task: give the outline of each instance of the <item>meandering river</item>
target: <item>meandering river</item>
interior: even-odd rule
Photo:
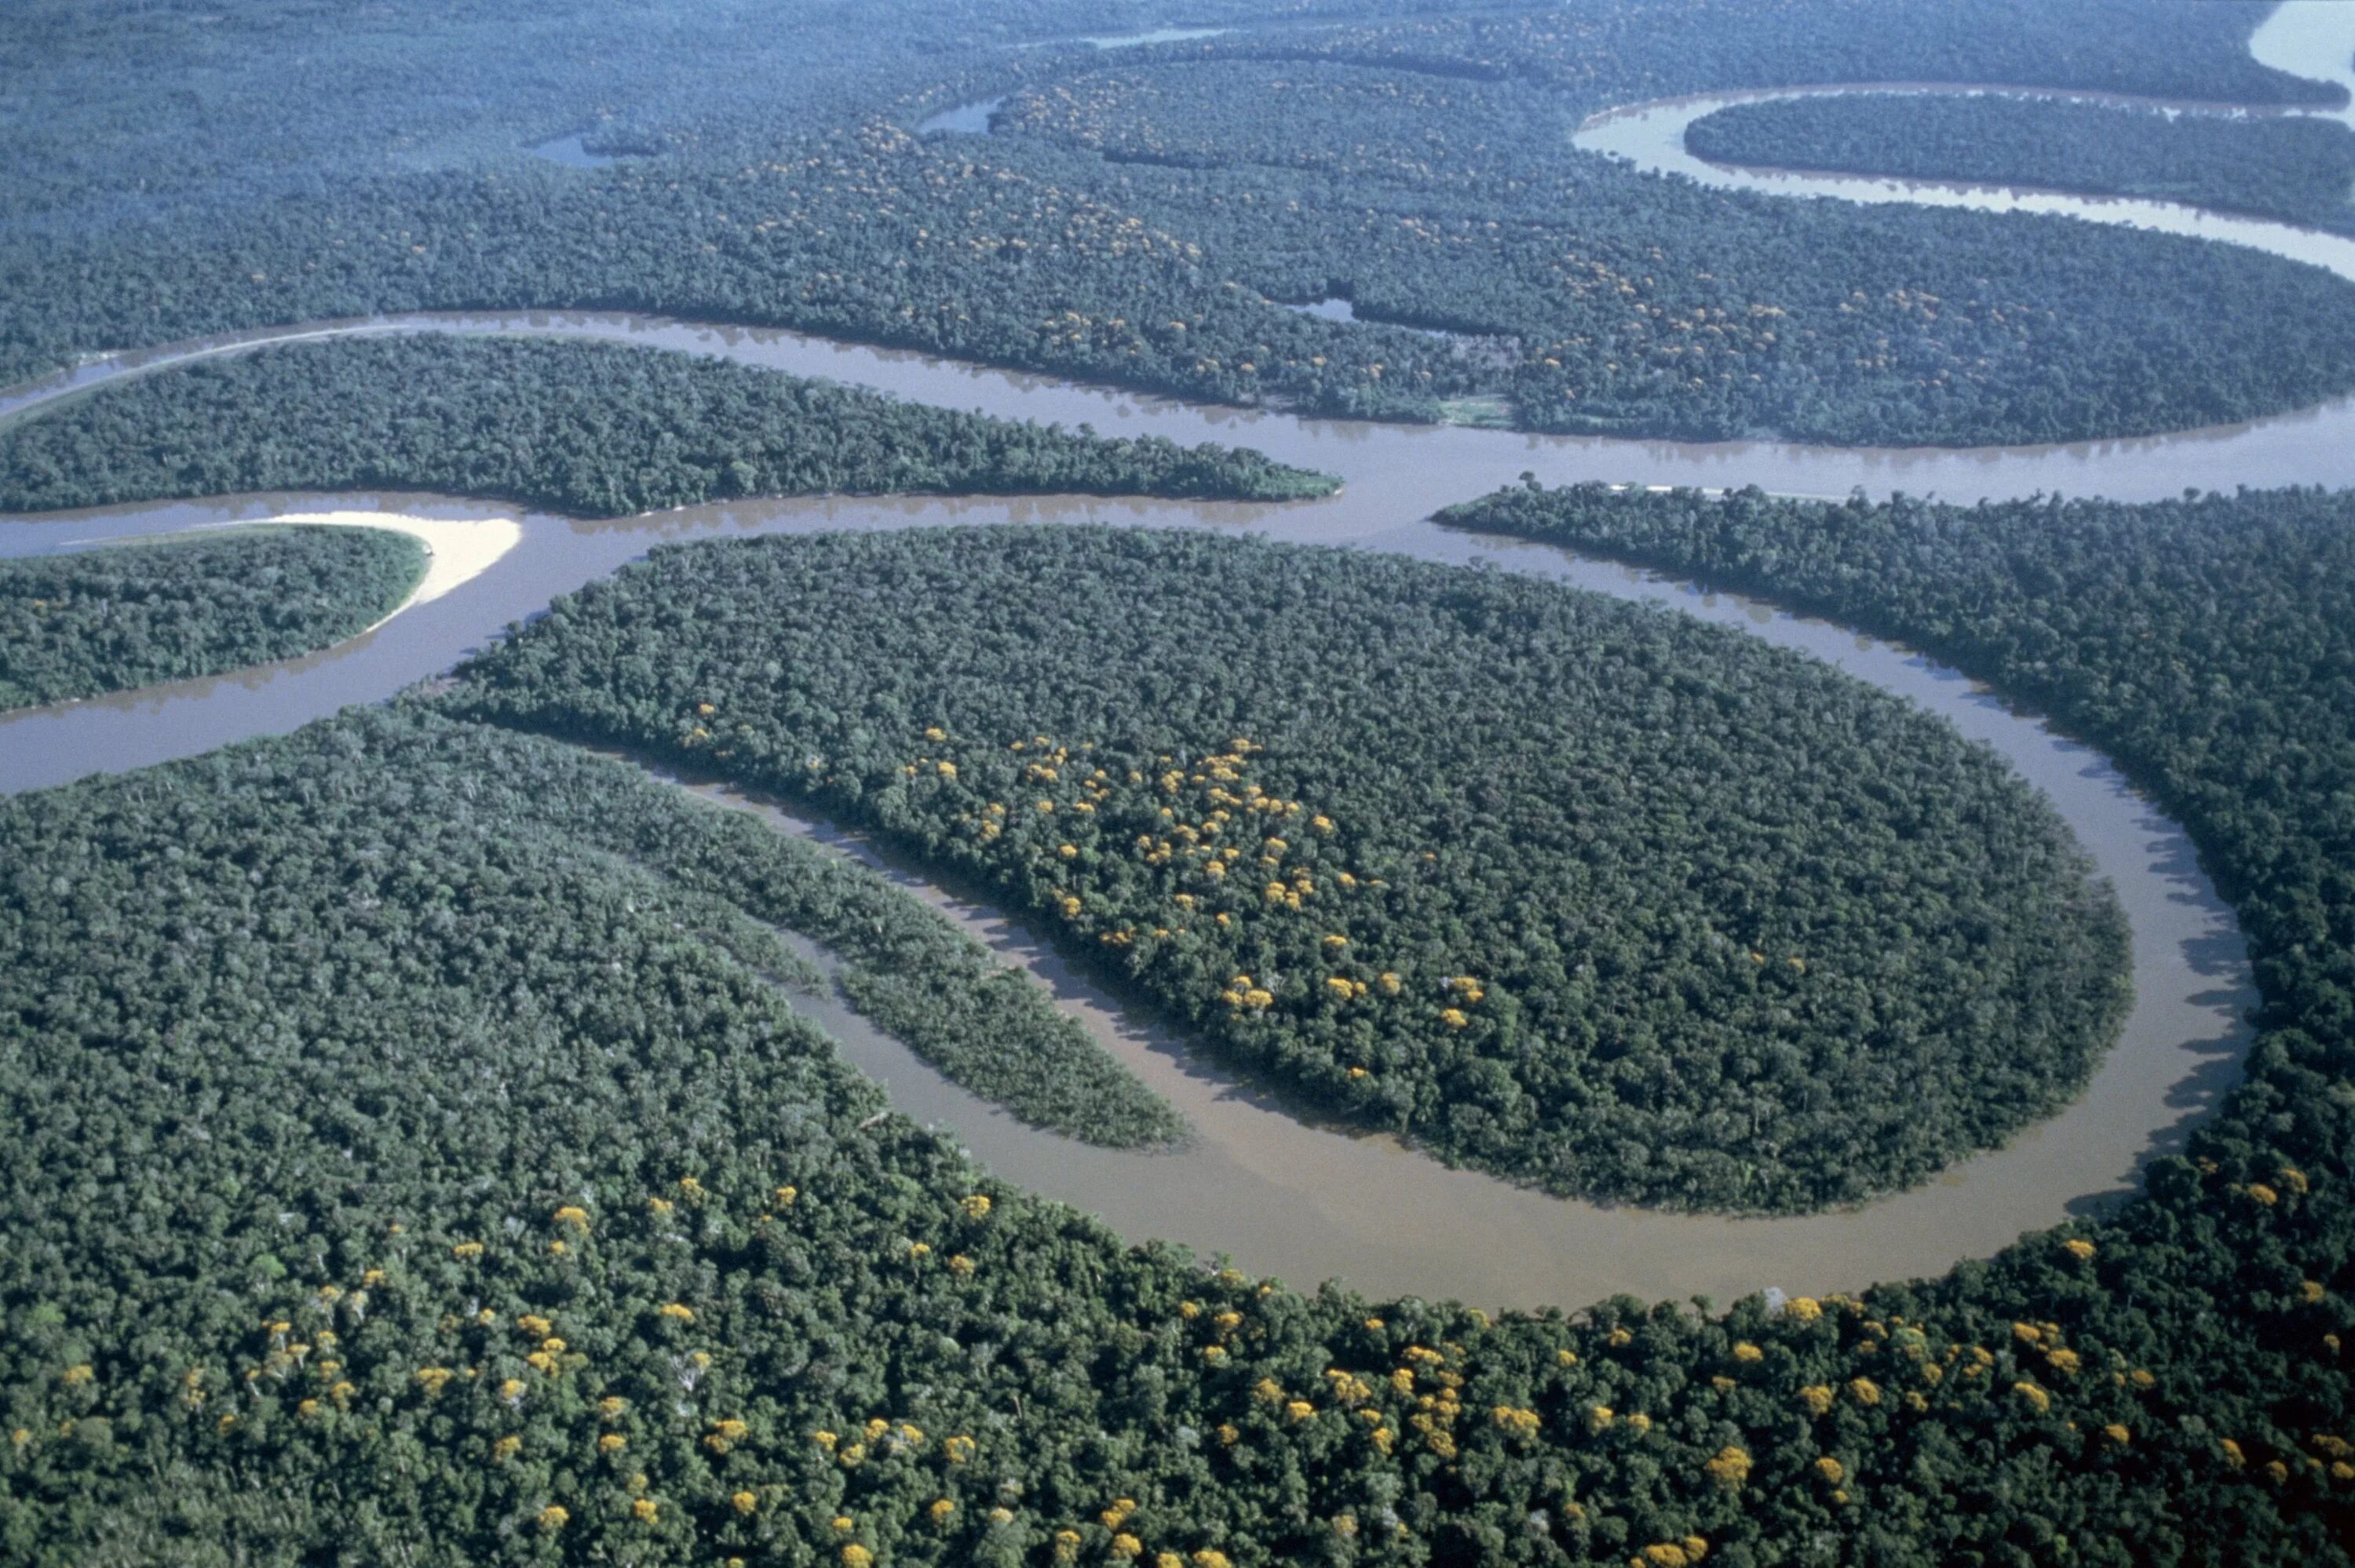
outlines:
[[[1996,750],[2048,796],[2116,889],[2133,925],[2136,1007],[2084,1096],[2006,1148],[1960,1162],[1924,1187],[1856,1209],[1791,1219],[1729,1220],[1561,1202],[1436,1163],[1391,1139],[1306,1125],[1119,1001],[1035,934],[835,829],[761,806],[776,824],[873,859],[1048,984],[1060,1004],[1189,1117],[1199,1136],[1185,1151],[1141,1156],[1095,1150],[1028,1129],[947,1084],[901,1047],[829,1002],[814,1004],[856,1063],[884,1080],[908,1113],[948,1127],[1001,1176],[1099,1213],[1129,1236],[1163,1235],[1302,1283],[1336,1276],[1376,1295],[1451,1296],[1490,1306],[1579,1305],[1611,1293],[1729,1298],[1769,1285],[1816,1292],[1936,1271],[2131,1192],[2143,1160],[2174,1147],[2236,1077],[2253,993],[2240,936],[2181,832],[2133,791],[2105,760],[1910,651],[1756,604],[1534,544],[1446,532],[1425,521],[1432,511],[1532,471],[1547,481],[1763,487],[1793,493],[1933,493],[1961,500],[2054,490],[2140,499],[2247,483],[2355,484],[2355,398],[2247,425],[2142,440],[2019,449],[1874,450],[1764,442],[1695,444],[1377,425],[1183,404],[777,332],[608,314],[514,313],[325,323],[109,357],[0,397],[0,418],[123,375],[256,344],[330,334],[430,331],[587,337],[687,349],[1011,417],[1092,423],[1100,432],[1245,443],[1346,479],[1339,496],[1281,507],[1082,499],[834,498],[719,504],[602,523],[429,495],[269,495],[119,508],[8,522],[0,553],[25,554],[208,524],[320,512],[390,514],[443,525],[482,519],[516,530],[514,546],[477,575],[336,649],[239,674],[0,717],[0,790],[36,788],[276,733],[442,672],[516,620],[669,538],[1085,518],[1145,525],[1228,529],[1519,571],[1691,613],[1816,656],[1922,705]],[[2355,7],[2306,0],[2278,10],[2252,46],[2266,63],[2342,81],[2355,55]],[[2355,281],[2355,246],[2287,226],[2194,214],[2194,233],[2323,264]],[[1594,122],[1580,134],[1667,168],[1679,156],[1689,105],[1654,106]],[[2077,217],[2167,227],[2185,209],[2040,195]],[[1775,182],[1786,176],[1716,169],[1712,183]],[[1846,180],[1810,177],[1807,194],[1850,196]],[[1999,207],[2012,193],[1964,193],[1966,205]]]

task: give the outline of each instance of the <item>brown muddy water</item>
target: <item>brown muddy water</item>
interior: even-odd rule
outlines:
[[[1391,1139],[1308,1124],[1124,1002],[1045,938],[858,837],[766,802],[727,801],[876,863],[1041,980],[1060,1004],[1190,1119],[1198,1137],[1178,1152],[1119,1154],[1033,1130],[964,1092],[835,1001],[804,1001],[911,1116],[945,1127],[1002,1177],[1099,1214],[1127,1236],[1166,1236],[1302,1285],[1330,1277],[1380,1296],[1451,1297],[1487,1306],[1582,1305],[1609,1294],[1729,1298],[1767,1286],[1816,1293],[1934,1272],[2131,1193],[2146,1160],[2173,1148],[2236,1079],[2253,995],[2242,938],[2179,828],[2157,813],[2104,758],[1911,651],[1763,605],[1547,546],[1438,529],[1429,514],[1532,471],[1543,481],[1762,488],[1795,494],[1931,493],[1959,501],[2052,491],[2142,500],[2243,484],[2355,485],[2355,398],[2243,425],[2127,440],[2009,449],[1839,450],[1778,442],[1687,443],[1380,425],[1191,405],[783,333],[597,313],[509,313],[322,323],[104,358],[0,397],[0,419],[126,374],[251,344],[340,334],[431,331],[593,338],[698,352],[1007,417],[1091,424],[1102,433],[1247,444],[1346,480],[1338,496],[1282,506],[1085,499],[834,498],[726,503],[600,523],[429,495],[260,495],[8,520],[0,554],[36,553],[193,527],[323,511],[512,523],[521,540],[481,575],[337,648],[250,672],[0,717],[0,790],[36,789],[274,734],[443,672],[506,626],[665,541],[762,534],[1037,522],[1210,528],[1521,572],[1702,618],[1812,655],[1922,706],[1996,751],[2048,797],[2115,889],[2132,925],[2135,1003],[2119,1041],[2080,1100],[2006,1147],[1959,1162],[1926,1185],[1863,1207],[1797,1218],[1731,1220],[1563,1202],[1442,1165]],[[1683,154],[1681,128],[1706,110],[1691,100],[1597,119],[1580,142],[1708,180],[1781,192],[2061,212],[2253,245],[2355,277],[2355,242],[2284,226],[2145,203],[1718,169]],[[2309,0],[2277,10],[2251,46],[2265,63],[2342,81],[2355,55],[2355,7]]]
[[[2172,1148],[2235,1077],[2252,993],[2240,937],[2179,829],[2155,811],[2099,757],[1917,654],[1838,628],[1536,544],[1455,533],[1378,504],[1249,506],[1082,500],[828,499],[730,504],[598,524],[442,499],[337,495],[337,510],[514,519],[522,542],[477,578],[338,648],[262,670],[0,717],[0,789],[30,789],[279,732],[438,673],[557,594],[612,570],[661,539],[970,524],[1082,521],[1221,529],[1529,573],[1614,597],[1652,601],[1806,652],[1915,703],[1994,748],[2048,797],[2116,890],[2133,927],[2135,1008],[2082,1098],[2006,1147],[1958,1163],[1925,1186],[1861,1208],[1798,1218],[1732,1220],[1561,1201],[1438,1163],[1391,1139],[1307,1125],[1116,998],[1039,937],[899,865],[899,877],[1037,976],[1091,1033],[1187,1115],[1198,1136],[1182,1152],[1131,1155],[1090,1148],[1022,1125],[954,1087],[897,1044],[839,1010],[822,1020],[911,1116],[944,1126],[1000,1176],[1098,1213],[1127,1236],[1162,1235],[1301,1283],[1336,1277],[1378,1296],[1456,1297],[1490,1307],[1582,1304],[1611,1293],[1729,1298],[1768,1285],[1813,1293],[1936,1271],[2131,1192],[2142,1160]],[[63,543],[319,508],[320,499],[287,496],[132,508],[12,524]],[[871,851],[827,827],[772,812],[780,826]]]

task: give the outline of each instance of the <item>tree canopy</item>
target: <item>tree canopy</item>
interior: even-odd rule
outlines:
[[[165,154],[193,43],[179,27],[133,72],[55,9],[39,18],[40,149],[77,173],[79,196],[33,185],[25,222],[0,228],[0,376],[20,376],[87,353],[262,324],[432,308],[623,308],[811,331],[1199,398],[1419,421],[1470,411],[1538,430],[1897,443],[2033,442],[2151,432],[2274,414],[2349,390],[2355,336],[2346,282],[2314,269],[2235,248],[2030,217],[1879,209],[1703,190],[1574,151],[1568,133],[1587,112],[1683,91],[1818,80],[1993,80],[2261,102],[2327,101],[2331,90],[2256,66],[2244,51],[2254,10],[2086,0],[2023,13],[2005,4],[1580,0],[1578,5],[1444,17],[1387,4],[1313,5],[1300,21],[1133,51],[1007,48],[1050,4],[996,18],[886,5],[866,28],[834,12],[810,21],[824,57],[780,72],[712,70],[667,104],[611,63],[643,59],[620,10],[582,5],[510,110],[460,97],[457,122],[528,118],[532,139],[583,128],[549,104],[626,103],[588,128],[599,147],[635,154],[600,169],[559,168],[492,134],[421,127],[415,95],[346,91],[307,161],[260,92]],[[405,40],[315,35],[272,10],[305,71],[342,81],[464,49],[487,21],[435,14]],[[683,25],[653,79],[716,52],[758,61],[774,42],[731,37],[724,16]],[[1011,94],[997,135],[913,134],[942,103]],[[1336,294],[1366,307],[1360,323],[1309,319],[1281,306]],[[784,107],[745,81],[795,80]],[[488,68],[472,57],[438,68],[466,82]],[[1190,19],[1252,20],[1225,3]]]
[[[837,493],[1070,493],[1273,500],[1328,493],[1337,482],[1212,443],[1188,449],[1161,438],[1110,438],[897,400],[881,394],[688,355],[605,344],[424,334],[306,342],[175,366],[101,387],[0,429],[0,509],[28,511],[264,490],[421,489],[541,504],[581,516],[612,516],[750,496]]]
[[[2265,1033],[2225,1111],[2114,1218],[2066,1224],[1947,1276],[1848,1298],[1747,1298],[1721,1318],[1625,1300],[1501,1318],[1211,1273],[995,1184],[884,1108],[783,1010],[765,945],[698,894],[576,837],[636,775],[405,709],[0,805],[0,1098],[9,1247],[0,1252],[1,1542],[26,1562],[293,1560],[327,1550],[448,1563],[754,1561],[1233,1563],[1790,1561],[2343,1563],[2354,1531],[2350,1064],[2347,831],[2348,500],[2283,493],[2147,506],[1934,507],[1514,492],[1477,514],[1811,599],[2009,681],[2103,744],[2187,822],[2255,942]]]
[[[1714,162],[1915,178],[2009,184],[2165,200],[2344,230],[2355,228],[2355,131],[2334,120],[2317,118],[2227,118],[2076,101],[1925,94],[1860,94],[1735,104],[1700,118],[1685,131],[1687,150]]]
[[[164,682],[214,674],[309,652],[349,637],[389,613],[412,591],[425,571],[425,553],[416,539],[390,530],[300,526],[237,530],[45,556],[0,559],[0,709],[42,705]]]
[[[1902,1187],[2046,1114],[2081,1086],[2124,1012],[2124,920],[2051,811],[1999,762],[1936,722],[1824,666],[1727,632],[1522,577],[1187,533],[989,528],[775,539],[668,548],[578,594],[462,672],[456,711],[678,758],[880,829],[1096,952],[1108,970],[1228,1054],[1358,1118],[1402,1129],[1447,1156],[1562,1192],[1714,1209],[1799,1211]]]

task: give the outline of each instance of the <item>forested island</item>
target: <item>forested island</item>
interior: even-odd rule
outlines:
[[[2187,1078],[2124,1197],[1934,1277],[1841,1294],[1570,1301],[1499,1311],[1252,1275],[1021,1192],[903,1114],[797,1008],[826,986],[954,1081],[1050,1133],[1156,1159],[1183,1120],[1021,974],[875,872],[663,781],[665,768],[742,781],[964,873],[1163,1021],[1292,1097],[1508,1179],[1625,1201],[1789,1216],[1894,1189],[2018,1134],[2082,1086],[2124,1007],[2125,923],[2052,810],[1986,750],[1819,662],[1526,577],[1200,533],[1012,527],[677,545],[549,606],[443,681],[189,759],[0,799],[0,1560],[17,1564],[1284,1568],[2355,1565],[2355,492],[2244,489],[2150,504],[1646,492],[1635,442],[1625,487],[1518,485],[1450,508],[1441,521],[1669,571],[1907,642],[2100,749],[2188,833],[2247,939],[2260,1002],[2245,1063]],[[1117,26],[1232,28],[1110,51],[1085,0],[629,8],[603,0],[394,0],[357,10],[211,0],[204,7],[33,5],[0,22],[0,381],[193,334],[426,308],[641,310],[814,331],[1230,404],[1594,433],[1960,443],[2110,436],[2279,412],[2355,388],[2349,284],[2263,255],[2091,226],[1716,194],[1581,154],[1570,133],[1614,103],[1793,82],[1973,81],[2328,109],[2339,90],[2257,63],[2254,5],[2112,0],[1589,0],[1476,10],[1412,0],[1138,0]],[[298,486],[434,487],[602,516],[742,495],[850,491],[1306,496],[1330,482],[1257,455],[982,419],[666,352],[440,335],[309,343],[134,376],[0,427],[0,508]],[[313,648],[418,579],[414,545],[350,530],[281,528],[0,563],[0,682],[36,699]],[[2250,122],[2169,157],[2210,196],[2311,202],[2338,154]],[[2165,138],[2070,118],[2071,178],[2147,179]],[[1003,100],[986,136],[915,129],[945,105]],[[1445,1247],[1529,1247],[1507,1226]]]
[[[2106,746],[2190,822],[2257,944],[2267,1032],[2228,1108],[2115,1219],[2063,1226],[1941,1279],[1838,1298],[1747,1298],[1722,1317],[1614,1299],[1572,1319],[1305,1294],[1116,1242],[1083,1219],[986,1181],[847,1073],[688,895],[547,824],[531,746],[419,713],[355,714],[279,741],[0,805],[11,897],[0,913],[7,1057],[9,1198],[0,1537],[26,1560],[281,1558],[316,1546],[456,1563],[779,1556],[835,1562],[1466,1563],[1785,1561],[1796,1545],[1903,1561],[2342,1562],[2350,1520],[2349,970],[2347,853],[2350,524],[2344,497],[2264,493],[2145,508],[2046,503],[1982,510],[1517,492],[1466,514],[1782,588],[2012,679]],[[486,1052],[507,1096],[495,1118],[477,1105]],[[189,955],[238,954],[192,991]],[[478,814],[468,800],[500,776],[515,783]],[[595,794],[558,820],[594,824]]]
[[[462,673],[456,712],[682,759],[877,829],[992,888],[1239,1062],[1461,1160],[1562,1192],[1705,1208],[1790,1213],[1904,1186],[2049,1113],[2081,1086],[2123,1014],[2124,921],[2050,810],[1995,759],[1868,687],[1735,635],[1533,581],[1378,557],[1176,533],[983,528],[672,546],[573,596]]]
[[[526,503],[591,518],[762,495],[899,493],[1141,494],[1185,498],[1280,500],[1330,493],[1337,481],[1210,443],[1188,449],[1159,438],[1117,439],[910,403],[872,392],[685,354],[606,344],[426,334],[300,343],[168,367],[101,387],[0,429],[0,511],[31,511],[270,490],[422,490]]]
[[[1727,164],[1923,179],[2007,184],[2163,200],[2342,230],[2355,228],[2355,132],[2338,121],[2316,118],[2229,118],[2078,101],[1971,95],[1865,94],[1796,98],[1729,106],[1695,121],[1685,132],[1686,147],[1699,157]]]
[[[350,637],[393,611],[413,591],[425,571],[426,554],[417,539],[386,529],[297,526],[238,529],[47,556],[0,559],[0,710],[48,704],[170,681],[210,675],[306,653]]]

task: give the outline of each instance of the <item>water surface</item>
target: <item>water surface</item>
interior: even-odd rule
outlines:
[[[1006,101],[1006,95],[1001,95],[956,105],[937,112],[920,122],[915,129],[920,133],[944,132],[949,133],[986,135],[991,132],[991,119]]]
[[[321,334],[427,331],[592,338],[694,351],[1011,417],[1092,424],[1102,433],[1247,444],[1345,478],[1339,495],[1285,506],[1073,499],[837,498],[726,503],[602,523],[438,497],[271,495],[112,509],[14,522],[0,529],[0,553],[16,554],[308,510],[382,511],[514,522],[522,542],[480,577],[342,647],[254,672],[0,718],[0,789],[29,789],[275,733],[439,673],[559,593],[606,574],[660,540],[781,532],[1083,520],[1242,531],[1521,572],[1689,612],[1822,659],[1935,714],[1994,748],[2050,799],[2116,890],[2132,925],[2136,1002],[2121,1038],[2081,1100],[2003,1149],[1960,1162],[1926,1186],[1861,1208],[1794,1219],[1730,1220],[1565,1202],[1437,1164],[1392,1139],[1305,1125],[1117,1000],[1038,935],[902,864],[893,874],[1048,983],[1060,1003],[1190,1118],[1200,1138],[1182,1153],[1122,1155],[1031,1130],[945,1082],[901,1047],[846,1013],[827,1022],[911,1114],[948,1126],[1002,1176],[1101,1214],[1128,1236],[1165,1235],[1303,1282],[1337,1276],[1374,1293],[1454,1297],[1493,1305],[1582,1304],[1612,1292],[1726,1298],[1769,1285],[1817,1292],[1939,1270],[2132,1192],[2143,1160],[2174,1148],[2236,1077],[2253,993],[2241,938],[2179,829],[2152,810],[2103,758],[1909,651],[1751,602],[1538,545],[1439,530],[1428,513],[1531,471],[1541,479],[1708,487],[1752,484],[1791,494],[1929,493],[1961,501],[2056,491],[2142,500],[2245,484],[2355,484],[2355,398],[2251,423],[2127,440],[1984,449],[1834,449],[1776,441],[1693,443],[1369,424],[1193,405],[790,334],[587,312],[416,315],[248,334],[97,360],[0,398],[0,417],[164,364]],[[1579,132],[1580,143],[1710,183],[1789,194],[2062,214],[2249,245],[2355,277],[2355,240],[2165,204],[1716,168],[1682,153],[1682,126],[1735,94],[1600,116]],[[2326,80],[2355,79],[2355,6],[2305,0],[2278,9],[2252,43],[2257,58]],[[774,824],[890,864],[889,855],[826,825],[762,807]]]
[[[621,157],[590,152],[585,145],[586,132],[576,132],[545,141],[527,149],[532,155],[569,167],[590,169],[605,167],[623,161]]]
[[[1991,746],[2046,795],[2116,889],[2132,924],[2136,1005],[2084,1097],[2003,1150],[1960,1162],[1926,1186],[1861,1209],[1793,1219],[1729,1220],[1568,1202],[1441,1165],[1390,1139],[1305,1125],[1102,989],[1084,969],[972,899],[955,899],[903,865],[902,878],[1042,979],[1066,1008],[1190,1119],[1199,1141],[1183,1153],[1140,1155],[1090,1149],[1022,1125],[958,1090],[895,1044],[869,1037],[856,1054],[885,1063],[895,1102],[916,1117],[943,1122],[1000,1175],[1100,1214],[1130,1237],[1167,1236],[1302,1282],[1336,1276],[1380,1295],[1456,1296],[1492,1306],[1582,1303],[1619,1290],[1669,1299],[1702,1291],[1724,1299],[1767,1285],[1817,1292],[1941,1269],[2129,1192],[2144,1159],[2179,1145],[2185,1125],[2230,1084],[2248,1039],[2241,1016],[2252,999],[2241,940],[2179,829],[2158,814],[2103,759],[1913,653],[1842,630],[1535,544],[1455,533],[1372,503],[1353,509],[1096,500],[820,499],[711,505],[599,524],[432,497],[336,497],[340,508],[513,519],[522,542],[482,576],[342,648],[256,672],[0,718],[0,788],[22,789],[208,749],[239,737],[281,731],[443,670],[516,619],[668,538],[1078,519],[1252,532],[1284,541],[1342,545],[1539,575],[1593,591],[1664,604],[1815,656],[1911,700]],[[277,495],[218,503],[121,508],[14,525],[47,544],[145,533],[230,515],[273,515],[319,504],[318,498]],[[792,830],[837,839],[820,825],[794,819]]]

